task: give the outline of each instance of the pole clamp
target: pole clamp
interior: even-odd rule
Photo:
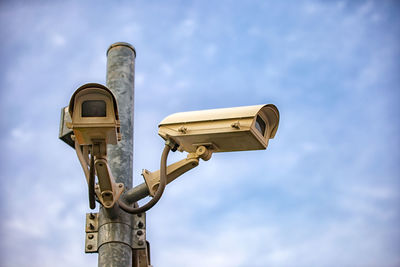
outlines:
[[[134,223],[133,228],[127,224],[119,222],[110,222],[99,226],[98,213],[86,213],[86,225],[85,229],[86,233],[85,244],[85,253],[98,253],[99,248],[104,244],[109,243],[123,243],[129,246],[133,249],[138,250],[147,249],[146,234],[146,217],[145,213],[138,214],[133,216]]]

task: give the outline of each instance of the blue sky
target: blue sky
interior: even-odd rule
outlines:
[[[157,170],[163,143],[157,132],[157,125],[165,117],[174,112],[270,103],[279,107],[281,115],[279,131],[266,151],[241,152],[214,154],[212,158],[168,186],[160,203],[148,212],[148,238],[152,244],[152,264],[157,267],[182,266],[188,267],[335,266],[400,266],[400,260],[400,153],[400,90],[400,15],[400,4],[396,1],[204,1],[4,1],[0,3],[1,64],[0,69],[0,125],[2,134],[0,158],[1,212],[0,266],[97,266],[97,255],[84,254],[84,218],[89,210],[85,180],[74,151],[57,139],[60,111],[77,87],[88,82],[105,83],[106,51],[110,44],[120,41],[132,43],[137,51],[136,65],[134,183],[142,183],[141,169]],[[178,152],[170,156],[171,163],[186,156]]]

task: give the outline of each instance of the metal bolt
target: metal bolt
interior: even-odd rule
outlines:
[[[93,234],[89,234],[88,237],[88,239],[93,239],[94,235]]]
[[[138,240],[138,245],[140,246],[144,245],[144,243],[141,239],[139,242]]]
[[[137,233],[138,237],[139,236],[143,235],[143,231],[142,230],[138,230]]]
[[[143,222],[139,222],[138,225],[139,228],[143,228],[144,225]]]
[[[92,231],[93,230],[95,229],[94,225],[91,223],[90,222],[89,227]]]
[[[88,246],[87,244],[87,249],[91,250],[93,247],[93,246],[89,244]]]

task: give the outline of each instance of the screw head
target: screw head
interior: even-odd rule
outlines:
[[[88,239],[93,239],[94,237],[94,235],[93,234],[89,234],[88,237]]]
[[[87,249],[91,250],[93,247],[93,246],[89,244],[88,246],[87,244]]]
[[[142,230],[138,230],[137,233],[138,237],[139,236],[143,235],[143,231]]]
[[[139,242],[138,240],[138,245],[140,246],[144,245],[144,243],[141,239]]]
[[[143,228],[144,225],[143,222],[139,222],[138,225],[139,228]]]

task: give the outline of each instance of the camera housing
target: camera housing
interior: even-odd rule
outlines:
[[[166,140],[171,139],[179,146],[178,150],[190,153],[194,153],[198,147],[205,146],[213,152],[223,152],[267,149],[269,139],[274,138],[279,124],[279,112],[275,105],[271,104],[259,105],[196,111],[176,113],[168,116],[159,123],[159,135]]]
[[[89,196],[90,208],[95,209],[95,199],[94,194],[96,194],[100,202],[107,208],[112,208],[124,190],[124,185],[121,183],[115,183],[115,180],[108,165],[107,156],[107,144],[117,144],[121,137],[117,101],[113,94],[108,88],[103,85],[95,83],[90,83],[82,86],[77,89],[72,96],[68,107],[68,111],[70,118],[65,113],[65,109],[63,110],[60,134],[66,141],[72,141],[79,160],[81,164],[87,180],[89,188]],[[65,130],[64,124],[73,131],[73,135]],[[96,174],[98,178],[98,184],[96,184],[95,179]]]
[[[115,97],[109,89],[103,85],[95,83],[90,83],[82,86],[77,89],[71,98],[68,109],[71,117],[70,127],[73,131],[76,139],[80,145],[89,145],[93,144],[93,140],[104,140],[108,144],[116,144],[121,138],[117,102]]]

